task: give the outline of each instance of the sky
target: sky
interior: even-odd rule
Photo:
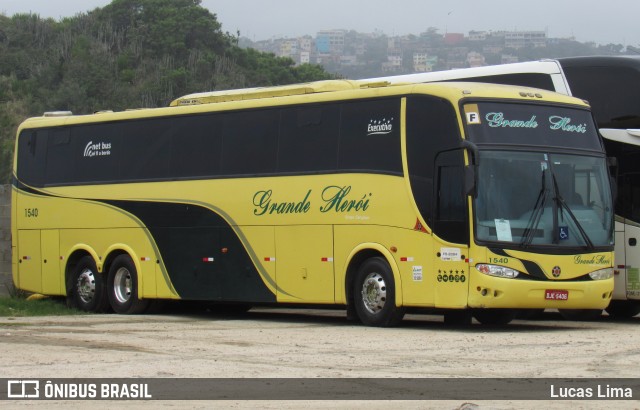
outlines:
[[[241,35],[255,41],[275,38],[314,35],[320,30],[345,29],[368,33],[379,31],[389,35],[418,34],[433,26],[440,33],[467,33],[472,30],[513,31],[535,30],[546,31],[548,37],[557,38],[575,37],[576,41],[603,44],[612,43],[640,47],[640,0],[530,0],[526,2],[519,0],[319,0],[202,0],[201,4],[217,16],[223,30],[234,34],[239,30]],[[16,13],[33,13],[56,19],[73,16],[109,4],[111,0],[0,0],[0,13],[10,16]]]

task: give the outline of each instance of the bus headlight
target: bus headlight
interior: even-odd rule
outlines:
[[[594,280],[604,280],[612,278],[614,273],[614,269],[612,268],[604,268],[606,269],[602,269],[589,273],[589,276]]]
[[[518,276],[520,272],[516,270],[502,266],[497,265],[483,264],[476,265],[476,269],[480,272],[487,275],[505,278],[514,278]]]

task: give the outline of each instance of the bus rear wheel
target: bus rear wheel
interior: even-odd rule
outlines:
[[[356,313],[362,323],[369,326],[386,327],[397,325],[403,318],[405,311],[403,308],[398,308],[395,304],[395,286],[392,272],[386,260],[380,257],[375,257],[367,260],[361,265],[357,273],[353,289],[353,293]]]
[[[113,262],[109,271],[108,280],[108,295],[111,306],[116,313],[125,314],[138,314],[143,312],[149,307],[149,300],[138,299],[138,285],[137,270],[131,258],[127,255],[119,255]]]
[[[74,269],[70,291],[68,295],[68,299],[71,305],[87,312],[101,312],[106,310],[108,306],[108,301],[104,279],[104,275],[100,274],[92,257],[88,256],[84,256],[79,261]]]

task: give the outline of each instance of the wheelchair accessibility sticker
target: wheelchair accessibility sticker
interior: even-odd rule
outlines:
[[[568,226],[559,226],[559,239],[562,240],[568,240],[569,238],[569,230]]]

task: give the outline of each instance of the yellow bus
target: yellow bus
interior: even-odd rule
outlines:
[[[17,288],[50,295],[64,295],[81,310],[143,313],[153,299],[177,299],[246,306],[284,304],[344,306],[348,315],[374,327],[398,324],[407,308],[442,309],[446,319],[473,316],[482,323],[508,323],[516,308],[602,309],[609,303],[613,288],[613,214],[609,172],[603,147],[587,103],[572,97],[533,89],[469,83],[395,85],[338,80],[298,85],[196,94],[178,98],[170,107],[79,115],[59,111],[26,120],[18,129],[13,172],[12,221],[13,280]]]

